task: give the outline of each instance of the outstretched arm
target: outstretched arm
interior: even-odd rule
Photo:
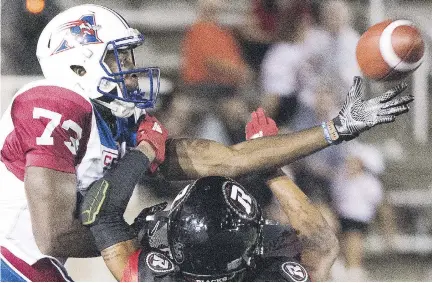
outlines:
[[[304,265],[311,277],[315,281],[326,281],[328,277],[330,269],[338,255],[339,249],[338,239],[326,221],[317,209],[312,205],[307,197],[295,183],[291,179],[286,176],[282,176],[271,179],[267,183],[269,187],[278,200],[289,221],[288,222],[297,232],[300,241],[302,245],[301,260],[301,264]]]
[[[320,126],[291,134],[281,135],[247,141],[229,147],[213,141],[190,139],[175,139],[168,142],[165,163],[160,167],[166,178],[171,180],[192,179],[210,175],[220,175],[234,177],[262,170],[276,169],[291,162],[320,150],[332,144],[353,139],[363,132],[377,125],[394,121],[396,116],[408,111],[408,105],[414,98],[409,95],[397,97],[406,88],[406,84],[402,83],[384,94],[369,100],[363,100],[363,89],[361,77],[355,77],[353,85],[348,94],[344,105],[336,118],[325,123]]]
[[[170,140],[167,144],[167,150],[165,162],[160,167],[162,172],[167,179],[175,180],[188,179],[196,179],[204,176],[217,175],[232,177],[263,170],[276,169],[284,165],[292,162],[300,158],[311,154],[328,146],[323,134],[323,129],[320,127],[316,127],[290,135],[281,135],[243,142],[229,147],[211,140],[181,139]]]
[[[293,227],[296,231],[302,247],[301,254],[301,263],[307,268],[308,272],[313,279],[317,281],[323,281],[327,279],[328,273],[338,253],[338,241],[334,233],[329,226],[320,213],[309,201],[307,197],[296,185],[292,180],[285,175],[280,168],[266,183],[273,193],[274,198],[274,202],[269,209],[273,219]],[[264,110],[260,108],[252,114],[252,119],[246,126],[246,140],[275,135],[279,132],[276,123],[270,118],[265,115]]]

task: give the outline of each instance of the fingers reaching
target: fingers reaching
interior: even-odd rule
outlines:
[[[397,96],[405,90],[408,86],[406,82],[402,82],[382,95],[376,97],[368,100],[362,100],[363,90],[362,79],[359,77],[354,77],[354,81],[349,92],[346,100],[337,117],[333,121],[335,128],[338,133],[341,140],[347,141],[357,136],[362,132],[365,131],[378,124],[389,123],[394,121],[397,116],[409,111],[409,103],[413,101],[414,97],[411,95]]]
[[[394,107],[387,109],[383,109],[379,110],[378,115],[378,116],[382,116],[391,115],[397,116],[401,114],[405,113],[409,111],[409,106],[407,105],[401,105],[399,106]]]
[[[378,97],[379,102],[386,102],[390,100],[396,96],[401,93],[406,89],[408,85],[406,82],[402,82],[382,95]]]
[[[407,95],[402,97],[396,98],[383,104],[384,105],[380,108],[383,109],[387,109],[392,107],[401,105],[405,105],[413,101],[414,99],[415,98],[411,95]]]
[[[386,115],[388,116],[384,116],[378,117],[376,125],[377,124],[381,124],[390,123],[394,121],[395,120],[395,116],[391,115]]]
[[[350,99],[354,99],[362,97],[363,91],[363,82],[361,77],[357,76],[355,76],[353,80],[353,84],[351,87],[349,91],[348,96]]]

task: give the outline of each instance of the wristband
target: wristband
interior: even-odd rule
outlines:
[[[322,126],[324,134],[325,140],[326,138],[327,143],[331,145],[340,143],[340,137],[338,133],[332,120],[326,122],[322,122],[321,126]]]

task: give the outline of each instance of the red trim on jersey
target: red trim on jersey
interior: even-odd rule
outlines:
[[[129,258],[127,265],[124,269],[123,274],[121,281],[124,282],[138,282],[138,272],[139,258],[140,254],[142,251],[142,249],[139,249],[139,250],[132,254]]]
[[[4,247],[0,247],[2,255],[10,265],[20,273],[30,280],[34,282],[69,282],[70,280],[66,279],[52,262],[50,258],[42,258],[32,265],[27,264],[26,262],[17,257]]]

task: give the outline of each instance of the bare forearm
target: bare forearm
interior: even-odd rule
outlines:
[[[127,265],[130,256],[139,249],[136,240],[128,240],[130,241],[121,242],[117,244],[100,251],[106,265],[116,279],[119,281],[122,279],[124,269]]]
[[[318,127],[292,134],[274,136],[251,140],[232,146],[234,152],[232,161],[234,162],[233,167],[241,166],[236,174],[243,174],[255,171],[270,170],[278,168],[290,163],[298,159],[313,153],[328,146],[324,138],[322,128]]]
[[[307,197],[295,184],[292,180],[285,176],[272,179],[268,181],[268,185],[280,203],[282,209],[287,216],[291,225],[298,233],[299,238],[302,244],[303,250],[301,256],[301,262],[305,265],[313,280],[318,281],[323,281],[327,279],[329,271],[338,253],[338,241],[335,235],[325,220],[317,209],[312,205]]]
[[[282,166],[290,163],[300,158],[311,154],[328,146],[321,127],[315,127],[307,130],[291,134],[260,138],[240,143],[230,147],[208,140],[193,140],[185,139],[173,140],[167,144],[167,156],[164,164],[162,168],[167,178],[174,179],[190,179],[213,175],[219,175],[233,177],[258,171],[276,169]]]

